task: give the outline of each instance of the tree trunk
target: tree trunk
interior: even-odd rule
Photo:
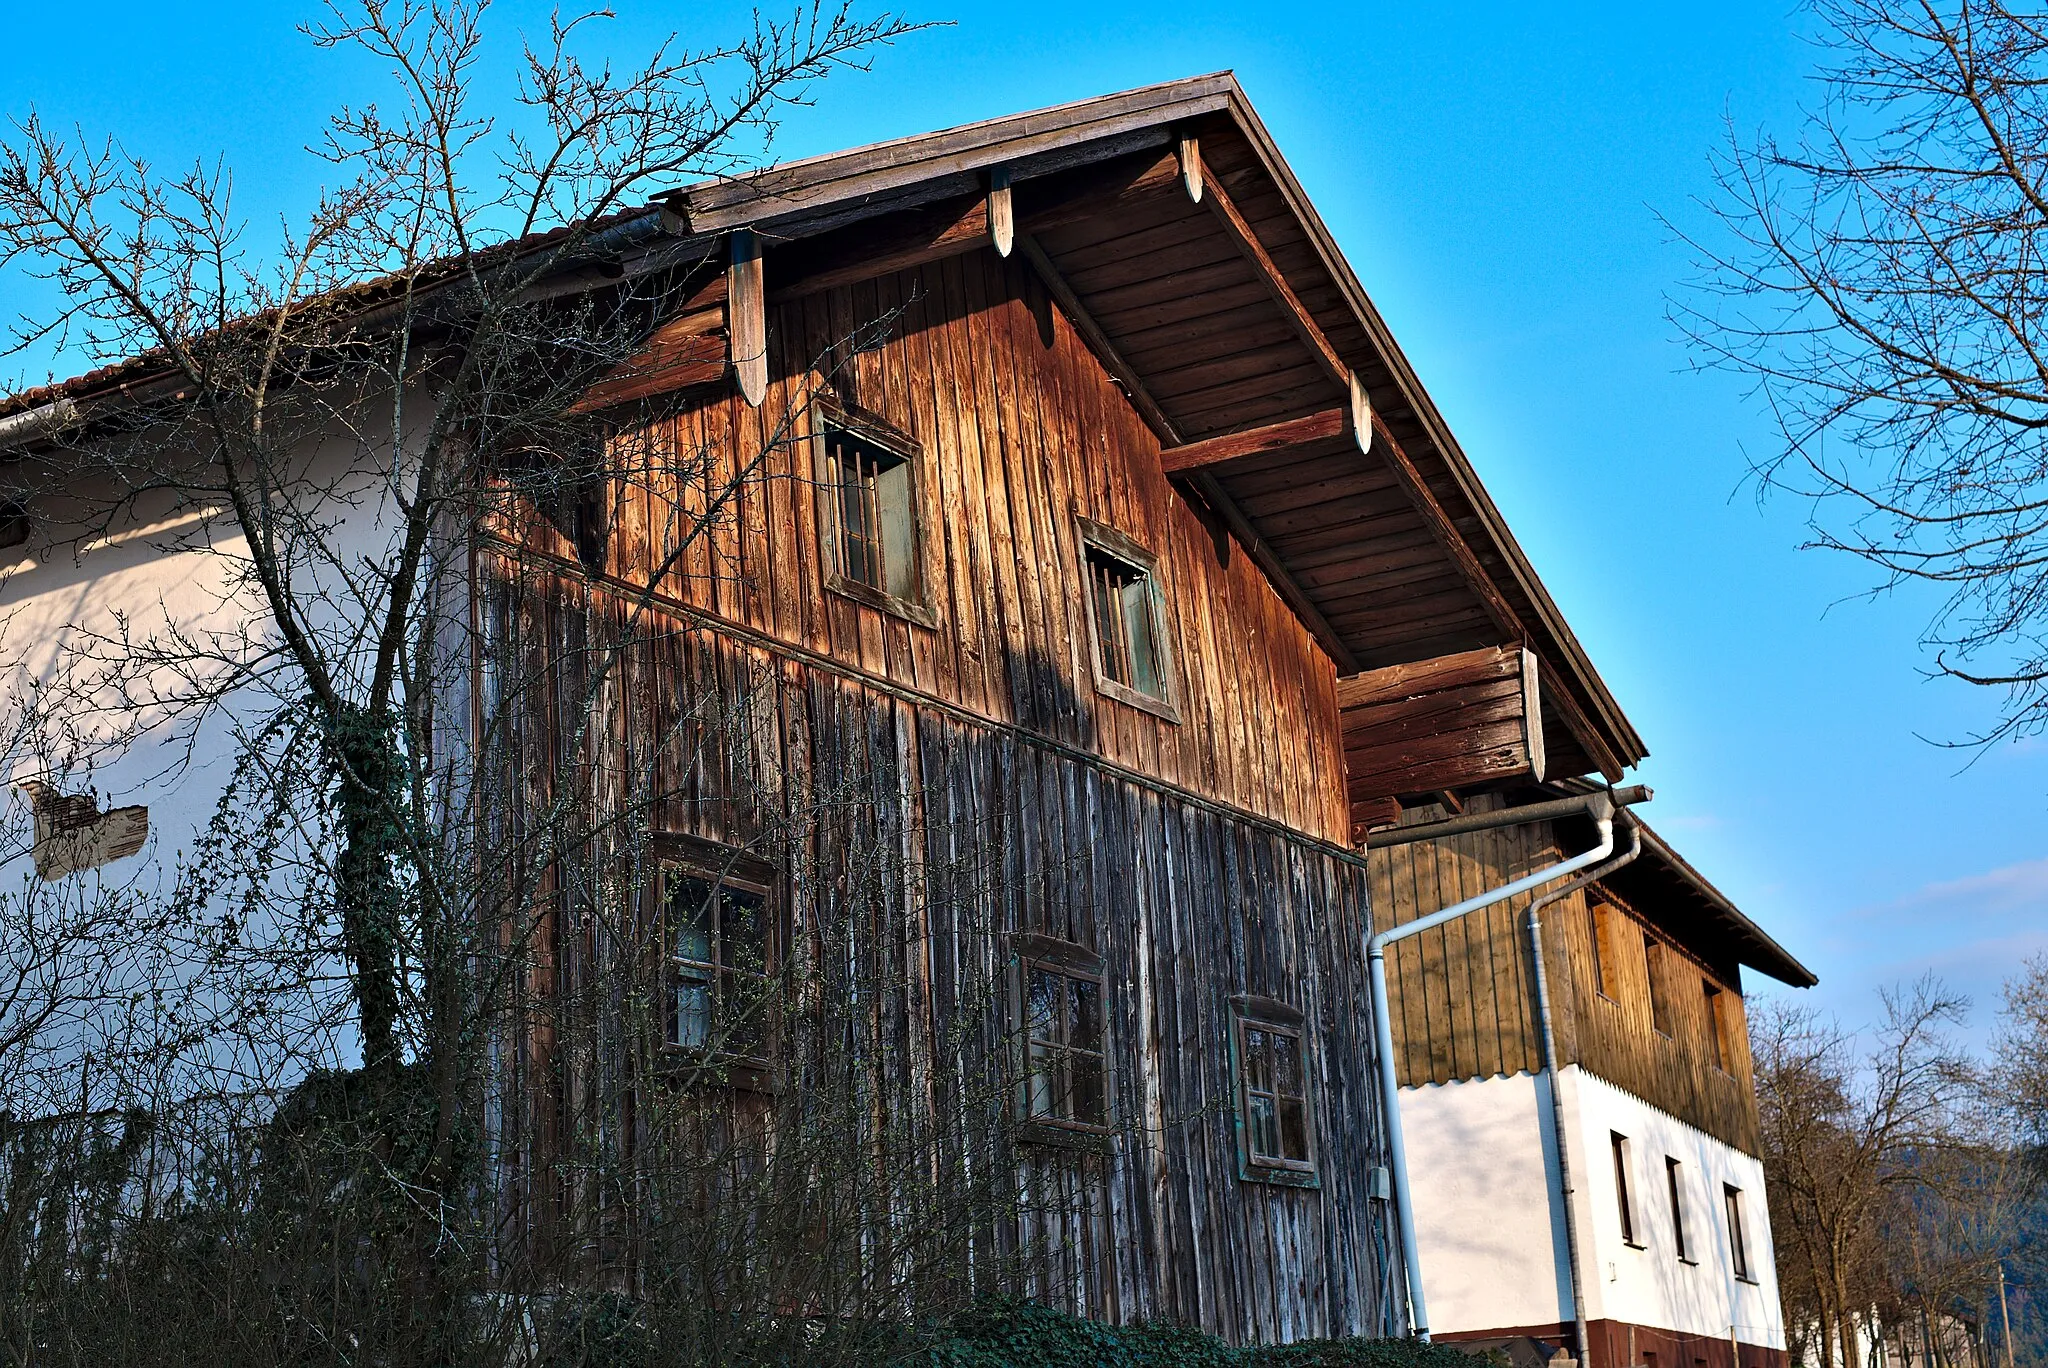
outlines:
[[[400,826],[402,770],[390,718],[373,718],[358,709],[328,718],[324,743],[335,775],[334,799],[341,843],[336,872],[336,903],[360,1021],[365,1066],[376,1070],[398,1064],[398,1005],[397,960],[401,897],[395,862],[403,849]]]

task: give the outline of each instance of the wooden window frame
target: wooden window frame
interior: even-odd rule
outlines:
[[[1633,1146],[1629,1137],[1615,1131],[1609,1131],[1613,1158],[1618,1212],[1624,1246],[1635,1249],[1646,1248],[1639,1240],[1639,1223],[1634,1206],[1634,1192],[1630,1174],[1633,1162]]]
[[[931,605],[929,551],[932,540],[927,514],[925,452],[916,440],[875,416],[817,399],[812,406],[813,471],[820,566],[827,591],[926,628],[937,628],[937,614]],[[845,573],[838,492],[841,486],[837,465],[830,451],[830,436],[835,430],[896,457],[908,468],[913,598],[900,596]]]
[[[1723,1183],[1724,1216],[1728,1229],[1732,1274],[1739,1281],[1755,1285],[1757,1281],[1751,1266],[1747,1242],[1747,1223],[1743,1208],[1744,1198],[1743,1190],[1733,1184]]]
[[[1102,956],[1083,945],[1040,934],[1019,932],[1009,935],[1012,1015],[1016,1065],[1015,1112],[1018,1138],[1024,1142],[1088,1149],[1106,1149],[1113,1129],[1114,1113],[1107,985]],[[1099,1057],[1102,1116],[1100,1123],[1032,1111],[1031,1028],[1029,994],[1030,976],[1035,969],[1096,986],[1100,1035]],[[1061,1046],[1071,1052],[1071,1043]]]
[[[1619,910],[1613,903],[1601,898],[1590,898],[1587,902],[1594,986],[1597,996],[1611,1004],[1619,1005],[1618,984],[1614,980],[1618,965],[1614,951],[1613,924]]]
[[[657,833],[648,840],[650,876],[643,881],[647,925],[653,928],[659,959],[661,1039],[659,1052],[666,1070],[673,1075],[709,1068],[734,1088],[771,1093],[780,1089],[781,1023],[772,1006],[761,1025],[759,1053],[687,1045],[676,1041],[674,990],[680,978],[679,967],[685,962],[676,954],[667,909],[667,887],[670,869],[710,882],[721,888],[730,885],[764,897],[763,967],[759,975],[772,998],[773,987],[786,961],[791,934],[788,905],[779,876],[771,864],[736,848],[677,833]],[[753,971],[726,963],[722,928],[713,926],[709,961],[686,961],[709,969],[714,1014],[732,976]]]
[[[1316,1093],[1311,1052],[1305,1015],[1291,1004],[1275,999],[1240,993],[1230,999],[1228,1043],[1234,1126],[1240,1180],[1314,1189],[1320,1186]],[[1253,1028],[1273,1035],[1290,1037],[1296,1042],[1302,1091],[1303,1131],[1308,1156],[1300,1161],[1254,1154],[1249,1121],[1250,1081],[1243,1054],[1243,1032]]]
[[[1098,693],[1178,725],[1180,721],[1168,616],[1162,590],[1157,556],[1118,530],[1076,513],[1079,541],[1079,567],[1083,578],[1080,597],[1086,625],[1094,684]],[[1103,647],[1088,564],[1092,552],[1123,563],[1142,575],[1156,658],[1155,664],[1162,692],[1156,697],[1110,677],[1104,667]]]
[[[1704,975],[1701,979],[1706,1025],[1711,1049],[1710,1062],[1720,1074],[1732,1076],[1732,1056],[1725,1024],[1722,998],[1726,990]]]
[[[1683,1194],[1683,1163],[1678,1158],[1667,1154],[1665,1158],[1667,1185],[1673,1228],[1676,1257],[1682,1263],[1696,1266],[1697,1260],[1691,1257],[1686,1234],[1686,1212]]]
[[[1647,992],[1650,1020],[1654,1031],[1667,1040],[1674,1039],[1667,987],[1662,981],[1665,977],[1665,959],[1669,950],[1658,937],[1646,929],[1643,933]]]

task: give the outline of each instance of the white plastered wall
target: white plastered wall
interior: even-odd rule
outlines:
[[[1560,1085],[1572,1161],[1586,1316],[1717,1338],[1735,1330],[1743,1344],[1784,1347],[1760,1162],[1572,1065],[1563,1071]],[[1441,1334],[1568,1323],[1572,1316],[1556,1154],[1551,1142],[1547,1081],[1525,1074],[1403,1089],[1401,1104],[1431,1330]],[[1742,1190],[1751,1282],[1735,1277],[1724,1216],[1723,1184]],[[1622,1239],[1611,1135],[1628,1136],[1632,1160],[1635,1245]],[[1689,1262],[1678,1259],[1666,1177],[1665,1157],[1680,1160]]]

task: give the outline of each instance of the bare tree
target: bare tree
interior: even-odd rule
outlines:
[[[516,116],[486,114],[474,94],[489,53],[482,2],[337,3],[314,42],[366,51],[394,69],[398,100],[335,115],[321,151],[342,178],[297,228],[264,245],[236,217],[226,172],[204,166],[168,178],[114,145],[70,142],[31,114],[0,153],[0,263],[56,282],[61,308],[20,323],[22,346],[57,336],[121,370],[90,403],[59,387],[16,396],[15,409],[52,415],[54,445],[14,465],[9,495],[48,514],[49,555],[153,526],[162,552],[204,567],[204,611],[163,605],[74,631],[64,660],[42,672],[91,758],[224,747],[238,758],[211,829],[152,910],[177,998],[128,1082],[173,1080],[143,1126],[77,1117],[111,1160],[14,1201],[29,1315],[0,1315],[0,1345],[22,1360],[500,1362],[598,1338],[616,1349],[650,1335],[688,1362],[780,1361],[797,1343],[820,1355],[974,1291],[1021,1250],[1002,1217],[1021,1201],[1003,1155],[1014,1062],[1000,1020],[992,834],[946,832],[947,861],[889,819],[909,778],[854,761],[829,774],[793,773],[771,744],[778,680],[683,670],[649,683],[650,660],[690,660],[702,633],[656,605],[650,587],[731,521],[760,460],[648,437],[660,424],[583,411],[592,380],[629,367],[653,330],[722,273],[702,244],[664,236],[651,194],[739,168],[815,80],[907,30],[902,21],[813,6],[720,48],[663,51],[623,72],[578,55],[590,17],[562,20],[523,50]],[[656,837],[664,811],[713,804],[793,887],[786,944],[716,965],[701,1011],[671,970],[676,925],[731,897],[731,867],[671,873]],[[907,1069],[898,1019],[909,950],[936,934],[959,973],[954,1032]],[[664,506],[666,559],[628,585],[606,580],[607,511],[652,477],[693,496]],[[539,1082],[520,1063],[536,1031],[553,1038],[563,1074],[545,1150],[522,1129]],[[97,1211],[128,1213],[120,1239],[74,1250],[78,1183],[91,1183]],[[741,1105],[735,1075],[758,1064],[741,1042],[769,1031],[779,1047]],[[623,691],[656,699],[636,735],[608,729]],[[539,990],[561,945],[576,946],[576,969]],[[827,375],[861,344],[849,337],[818,362]],[[794,440],[782,413],[760,455]],[[723,776],[714,795],[688,787],[699,771]]]
[[[1882,586],[1931,583],[1947,595],[1925,633],[1941,674],[2006,692],[1999,721],[1972,742],[2026,734],[2048,726],[2048,393],[2048,11],[1996,0],[1818,0],[1821,97],[1796,139],[1731,137],[1717,164],[1718,195],[1708,204],[1725,233],[1688,235],[1703,264],[1698,290],[1673,313],[1708,362],[1751,377],[1783,440],[1780,450],[1755,464],[1766,486],[1812,500],[1812,546],[1850,553],[1875,566]]]
[[[2012,1205],[2001,1149],[1988,1141],[1980,1072],[1944,1035],[1964,1006],[1927,979],[1907,991],[1883,995],[1884,1016],[1867,1046],[1811,1010],[1766,1004],[1751,1017],[1765,1160],[1787,1328],[1795,1338],[1812,1335],[1801,1361],[1852,1368],[1859,1343],[1870,1343],[1898,1318],[1925,1304],[1944,1314],[1956,1288],[1985,1286],[1986,1258],[1995,1259],[2000,1229],[1987,1241],[1967,1237],[1962,1224],[1968,1219],[2005,1221]]]

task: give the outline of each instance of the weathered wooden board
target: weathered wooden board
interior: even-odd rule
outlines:
[[[1534,655],[1518,648],[1484,648],[1351,675],[1336,683],[1342,713],[1348,794],[1354,807],[1381,813],[1387,797],[1443,791],[1518,778],[1543,779],[1545,752],[1537,666]]]

